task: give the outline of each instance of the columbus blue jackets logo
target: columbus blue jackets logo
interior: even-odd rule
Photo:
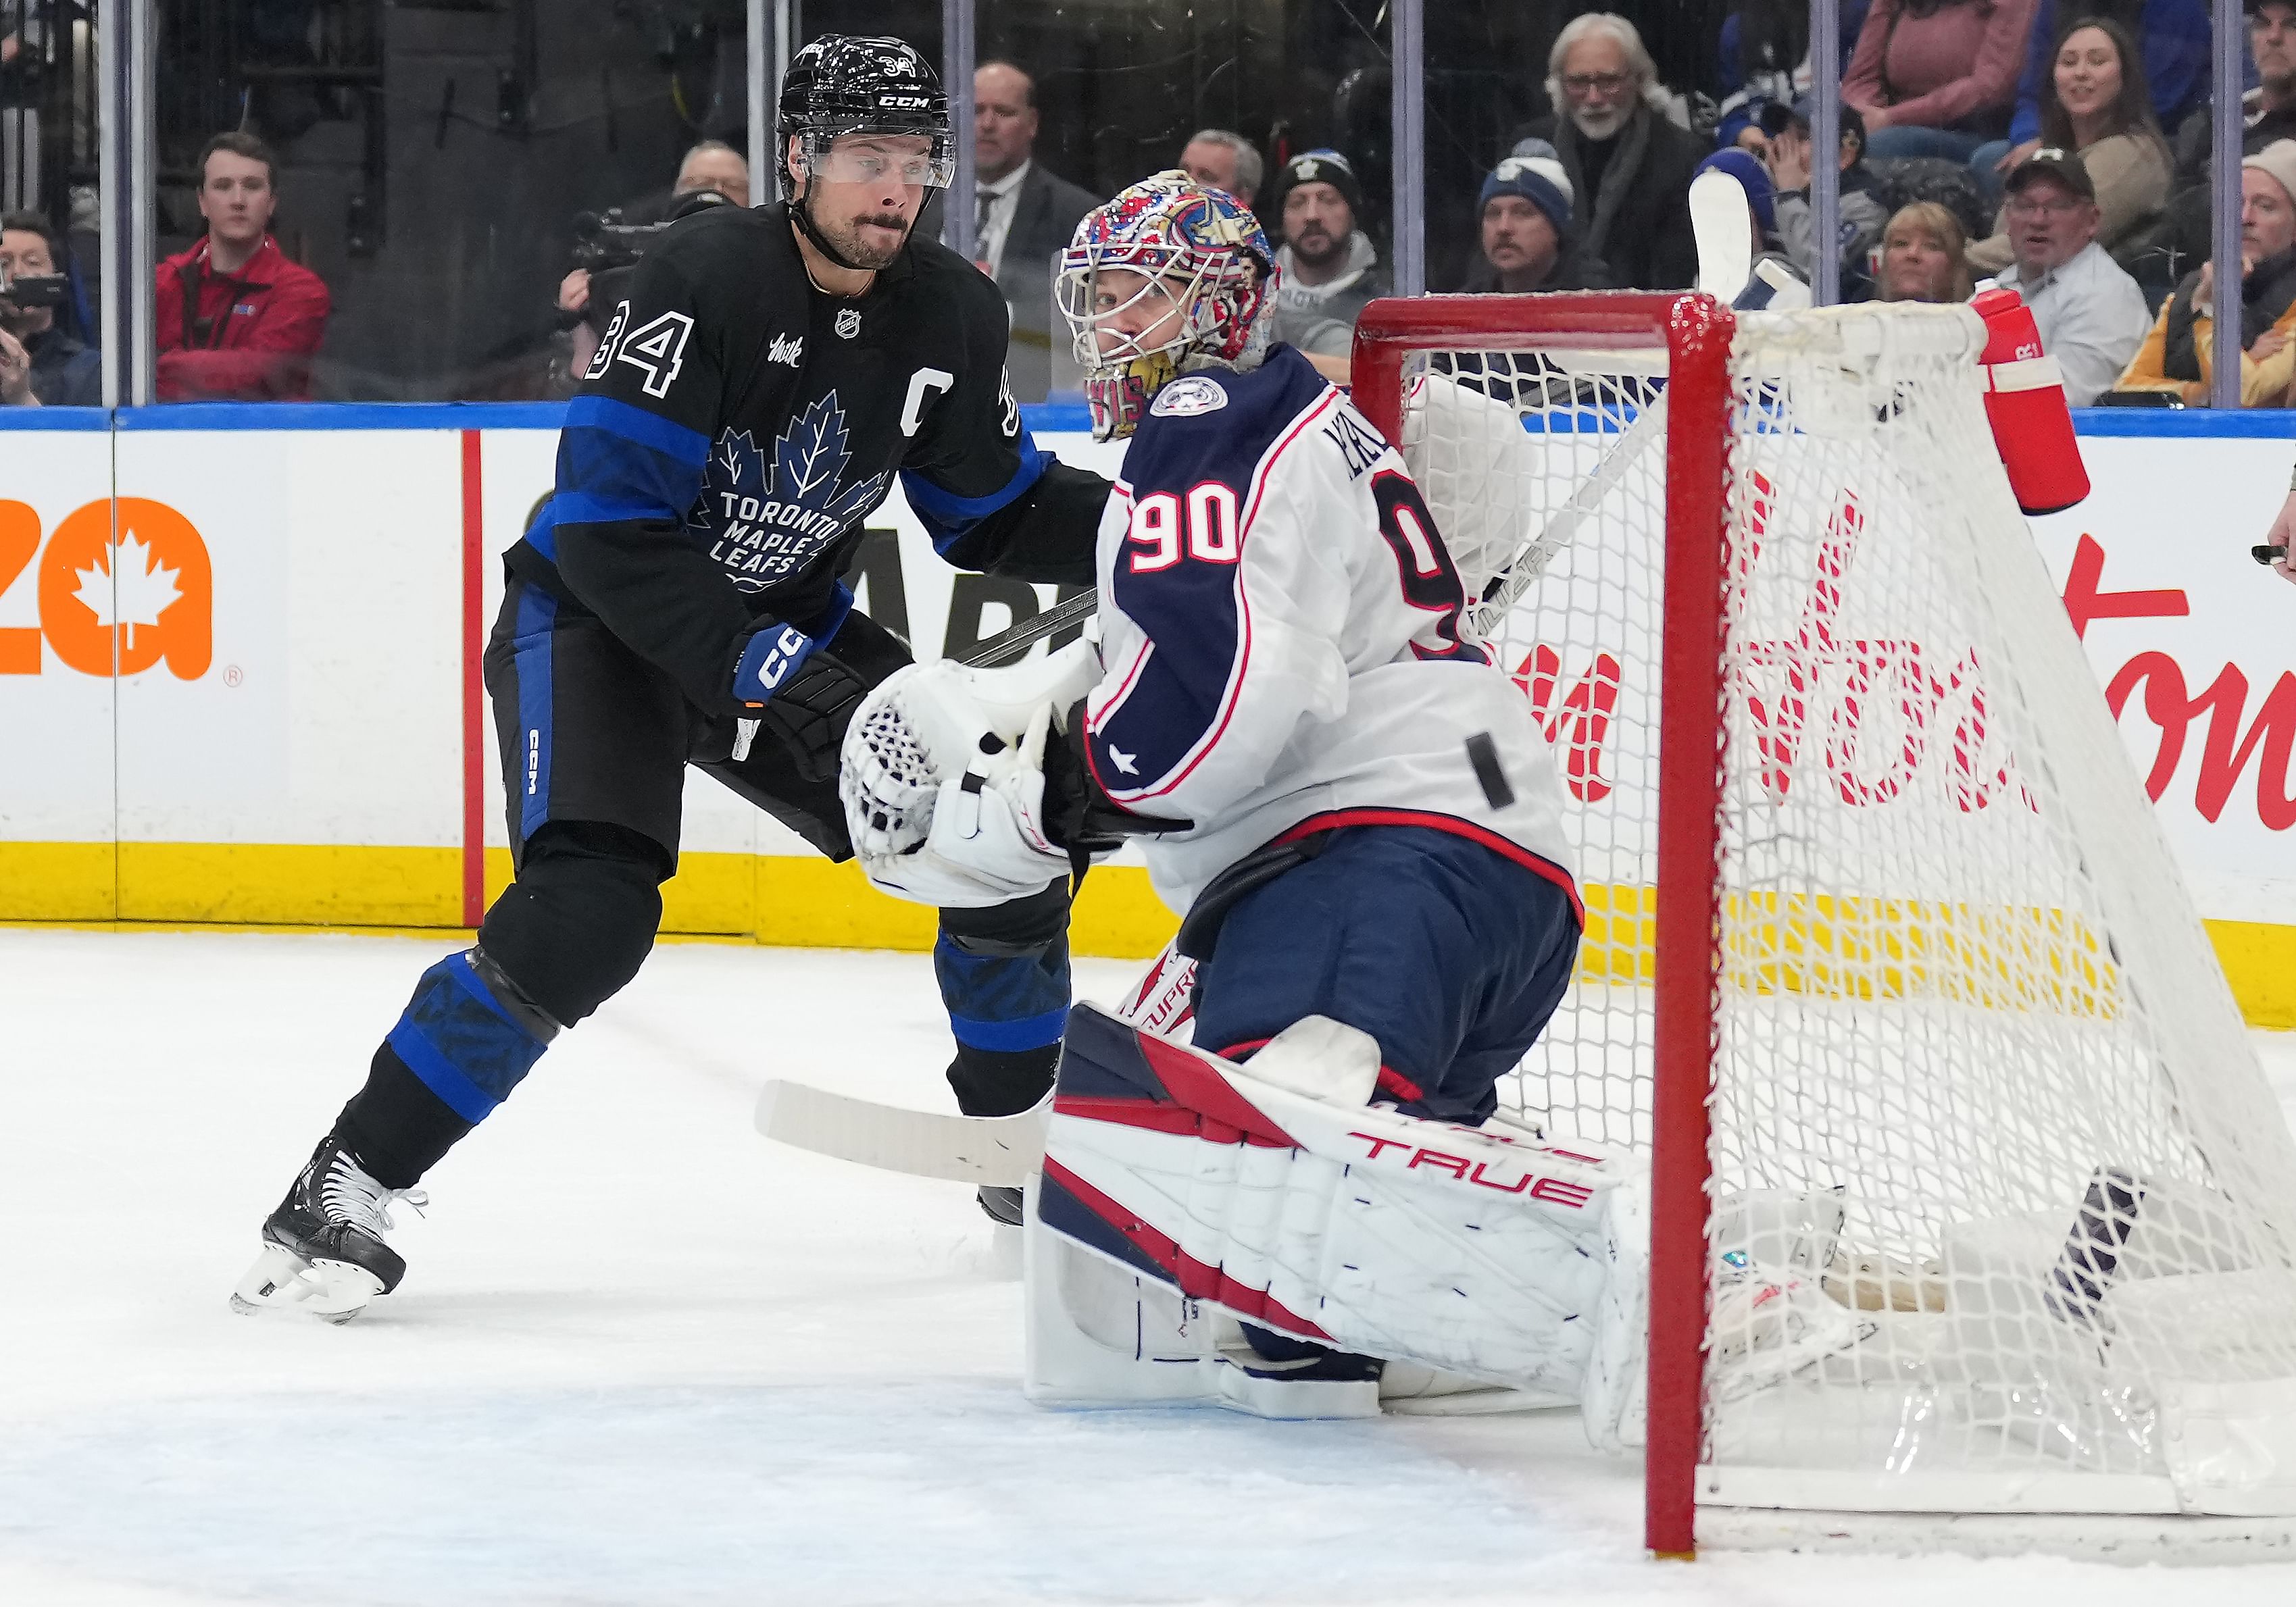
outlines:
[[[797,574],[884,498],[889,477],[882,471],[848,487],[840,483],[850,454],[844,412],[834,389],[814,402],[775,443],[769,466],[747,430],[722,432],[706,466],[701,494],[687,522],[743,591],[758,591]]]

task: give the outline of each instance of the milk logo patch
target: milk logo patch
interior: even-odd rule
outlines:
[[[837,314],[834,322],[834,332],[841,339],[850,339],[858,334],[860,324],[860,315],[857,309],[843,309]]]
[[[1217,383],[1202,377],[1187,377],[1172,382],[1159,392],[1149,411],[1154,416],[1180,417],[1199,416],[1225,407],[1227,404],[1227,395]]]
[[[793,337],[777,334],[772,339],[767,358],[767,363],[783,363],[794,368],[802,361],[803,336]]]

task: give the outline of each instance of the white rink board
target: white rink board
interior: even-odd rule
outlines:
[[[190,681],[160,665],[125,677],[115,724],[107,681],[66,670],[47,649],[41,675],[0,675],[0,731],[12,753],[0,786],[0,842],[110,840],[131,841],[452,847],[462,842],[462,431],[447,428],[16,431],[0,422],[0,497],[32,506],[45,541],[67,512],[109,494],[111,444],[118,443],[119,494],[164,502],[196,526],[214,563],[213,660]],[[2050,572],[2064,586],[2086,537],[2099,556],[2082,592],[2135,616],[2096,617],[2085,640],[2100,680],[2142,673],[2120,723],[2141,771],[2152,771],[2165,738],[2147,707],[2181,709],[2216,695],[2174,726],[2185,737],[2158,795],[2164,824],[2205,916],[2296,926],[2296,596],[2248,558],[2286,487],[2292,444],[2274,439],[2095,436],[2085,446],[2096,490],[2082,508],[2034,524]],[[551,480],[555,431],[515,427],[481,431],[485,622],[499,600],[499,555]],[[947,640],[955,578],[896,492],[870,523],[898,531],[904,616],[912,641],[930,654]],[[698,776],[689,783],[687,845],[697,850],[798,853],[793,837]],[[37,559],[0,597],[0,628],[37,624]],[[1077,434],[1045,433],[1038,443],[1067,460],[1107,469],[1121,453]],[[504,845],[490,732],[482,763],[488,842]],[[1010,621],[1010,609],[991,600],[960,624],[988,635]]]

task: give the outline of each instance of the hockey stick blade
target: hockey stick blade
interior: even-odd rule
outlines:
[[[971,667],[995,667],[1018,660],[1036,642],[1093,616],[1097,611],[1097,589],[1092,589],[1062,601],[976,646],[961,662]]]
[[[914,1110],[858,1099],[802,1083],[773,1079],[765,1085],[756,1110],[756,1127],[765,1137],[796,1147],[878,1169],[980,1186],[1020,1187],[1042,1158],[1052,1097],[1028,1111],[1003,1117],[981,1118]]]
[[[768,1139],[882,1170],[986,1186],[1018,1187],[1041,1162],[1051,1109],[1051,1094],[1030,1111],[1006,1117],[980,1118],[926,1112],[855,1098],[805,1084],[773,1079],[767,1083],[757,1107],[756,1126]],[[1192,1017],[1195,963],[1166,945],[1117,1015],[1155,1030],[1173,1032]]]

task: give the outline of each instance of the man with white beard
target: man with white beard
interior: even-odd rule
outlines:
[[[1575,216],[1586,250],[1607,262],[1623,286],[1652,290],[1688,289],[1695,279],[1696,258],[1688,207],[1688,185],[1707,149],[1693,135],[1669,119],[1654,65],[1632,23],[1613,13],[1587,12],[1565,25],[1552,48],[1546,86],[1555,114],[1526,131],[1552,143],[1571,183]]]

